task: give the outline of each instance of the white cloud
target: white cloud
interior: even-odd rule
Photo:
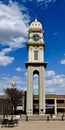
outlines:
[[[12,63],[14,61],[14,57],[7,56],[6,53],[7,55],[10,51],[11,52],[12,49],[10,48],[7,48],[3,49],[0,53],[0,66],[7,66],[7,65]]]
[[[25,7],[21,6],[20,8],[17,3],[11,1],[10,0],[8,5],[6,5],[1,2],[0,3],[0,43],[3,47],[3,44],[6,48],[7,46],[9,47],[2,50],[0,52],[0,66],[6,66],[14,61],[14,57],[8,56],[9,53],[15,49],[17,49],[23,47],[25,42],[26,42],[27,38],[27,32],[28,28],[29,18],[28,14],[25,12],[27,11]]]
[[[61,74],[62,75],[58,75],[54,74],[56,75],[50,77],[50,74],[49,76],[48,74],[49,77],[47,78],[46,79],[46,92],[48,93],[61,94],[65,94],[65,75]]]
[[[43,3],[47,8],[48,4],[56,2],[56,0],[37,0],[38,3]]]
[[[37,0],[37,2],[46,2],[44,3],[56,2],[56,0]]]
[[[12,48],[6,48],[4,49],[0,52],[3,56],[4,55],[7,54],[12,51]]]
[[[14,58],[12,57],[7,56],[3,55],[0,55],[0,66],[6,66],[11,63],[13,62]]]
[[[15,69],[16,71],[25,73],[24,76],[26,76],[26,69],[24,69],[20,67],[16,67]]]
[[[65,64],[65,59],[63,60],[61,60],[61,64]]]
[[[27,79],[27,70],[24,75]]]
[[[35,0],[38,2],[50,3],[51,2],[56,2],[56,0]],[[22,0],[24,3],[28,1],[30,1],[30,2],[34,0]]]
[[[14,2],[14,3],[11,1],[10,0],[8,5],[6,5],[2,3],[0,3],[0,43],[1,45],[5,45],[5,46],[7,45],[12,48],[19,48],[24,46],[24,42],[26,42],[27,38],[27,32],[28,28],[29,18],[28,14],[26,14],[26,10],[27,11],[25,7],[21,6],[23,7],[19,7],[17,3]],[[25,11],[25,15],[24,13]]]
[[[18,66],[15,70],[19,72],[23,71],[21,70],[23,69],[19,67]]]
[[[46,78],[51,77],[55,76],[55,71],[51,71],[53,70],[49,71],[46,71],[46,77],[48,77]]]

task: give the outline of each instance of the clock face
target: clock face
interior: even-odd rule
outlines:
[[[34,34],[33,36],[33,40],[36,41],[37,41],[41,38],[40,37],[38,34]]]

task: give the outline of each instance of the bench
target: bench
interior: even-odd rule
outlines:
[[[8,119],[2,119],[1,123],[1,127],[6,126],[7,126],[8,122]]]
[[[9,127],[14,127],[14,121],[12,120],[8,120],[7,125]]]
[[[7,127],[14,127],[14,125],[18,125],[18,119],[13,119],[15,120],[9,119],[11,120],[7,119],[2,119],[1,123],[1,127],[4,127],[2,126]]]
[[[14,119],[14,121],[13,119],[14,125],[18,125],[18,119]]]

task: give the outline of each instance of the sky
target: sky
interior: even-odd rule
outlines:
[[[43,28],[44,32],[44,37],[45,45],[46,43],[44,58],[45,56],[45,62],[48,62],[46,70],[45,79],[46,93],[55,94],[61,94],[65,95],[65,0],[0,0],[0,94],[3,94],[6,87],[11,87],[13,79],[17,80],[16,81],[16,87],[21,90],[26,90],[27,88],[27,71],[25,67],[25,62],[28,61],[28,54],[26,44],[27,46],[28,36],[28,32],[30,24],[34,21],[37,16],[38,21],[42,23]],[[37,93],[38,85],[37,86],[38,78],[35,74],[34,81],[34,92]]]

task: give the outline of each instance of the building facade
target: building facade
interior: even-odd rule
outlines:
[[[4,115],[9,113],[10,115],[10,107],[7,97],[2,95],[1,97],[0,95],[0,114]]]
[[[61,95],[51,94],[46,94],[45,97],[45,113],[47,114],[60,115],[65,115],[65,95]],[[34,105],[34,113],[38,113],[38,108],[39,110],[38,106],[39,102],[38,97],[38,95],[34,95],[34,101],[33,99]]]
[[[45,114],[48,114],[57,115],[55,116],[60,115],[65,115],[65,95],[61,95],[51,94],[46,94],[45,97]],[[5,114],[10,114],[10,107],[8,103],[7,98],[4,96],[0,96],[0,114],[4,115]],[[34,95],[33,98],[33,105],[34,103],[33,110],[34,115],[35,114],[40,114],[38,113],[39,109],[39,96],[38,95]],[[26,96],[25,97],[24,95],[24,100],[23,105],[22,105],[24,109],[23,108],[23,113],[26,114]],[[25,96],[26,94],[26,93],[25,91]]]

